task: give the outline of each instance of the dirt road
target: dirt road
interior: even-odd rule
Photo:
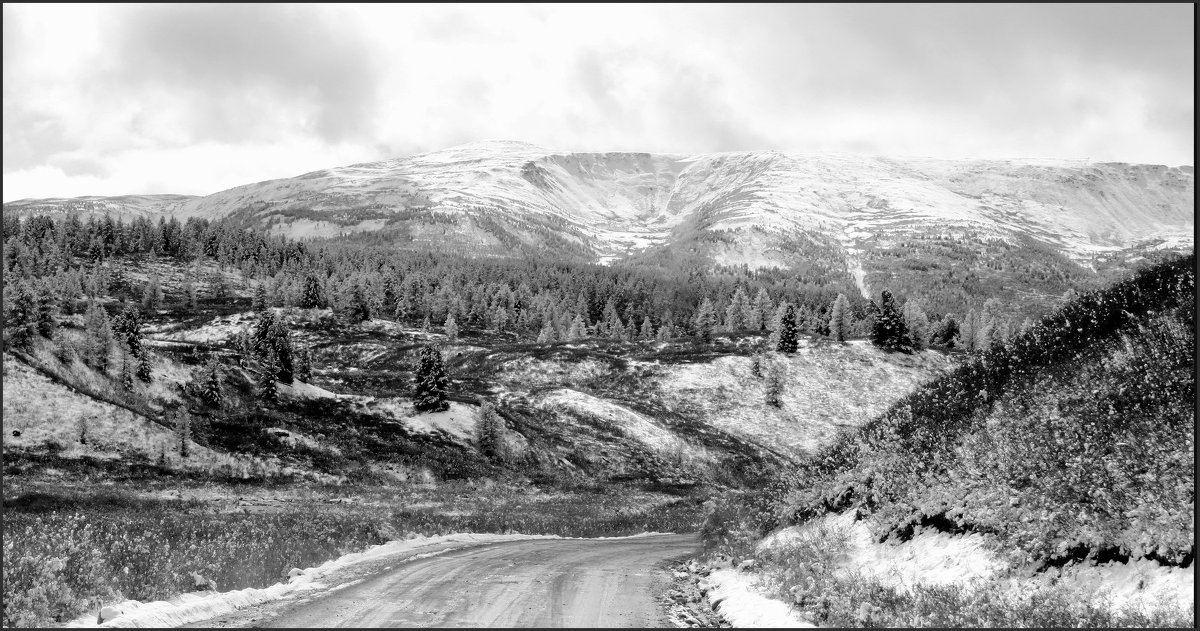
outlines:
[[[370,578],[248,623],[253,626],[288,627],[392,627],[409,626],[546,627],[671,627],[659,596],[670,579],[665,568],[665,562],[696,553],[699,543],[696,535],[657,535],[636,538],[539,540],[507,542],[463,549],[432,557],[404,562]]]

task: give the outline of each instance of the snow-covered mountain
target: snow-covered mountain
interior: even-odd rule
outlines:
[[[1193,248],[1194,216],[1194,168],[1052,160],[974,161],[763,152],[705,154],[589,153],[556,152],[520,142],[486,141],[404,158],[332,168],[289,178],[249,184],[203,197],[164,200],[160,211],[179,217],[230,217],[272,232],[302,238],[370,232],[399,246],[483,255],[546,254],[595,260],[676,261],[786,268],[852,278],[864,295],[895,279],[898,259],[932,261],[933,267],[1030,266],[1029,252],[1093,270],[1116,256],[1126,263],[1150,248]]]
[[[779,242],[808,236],[834,240],[849,253],[873,240],[902,240],[918,234],[972,232],[985,238],[1031,237],[1077,259],[1146,242],[1191,243],[1194,226],[1194,168],[1069,161],[967,161],[757,152],[692,155],[628,153],[559,153],[523,143],[490,140],[399,159],[336,168],[238,187],[204,197],[174,201],[166,209],[178,217],[242,215],[280,232],[303,238],[388,228],[450,247],[501,249],[516,244],[550,246],[563,239],[569,248],[603,261],[621,257],[651,245],[692,240],[699,233],[735,236],[710,252],[713,262],[757,266],[790,264],[787,248],[778,249]]]
[[[188,195],[161,194],[157,195],[129,195],[109,197],[91,196],[67,198],[24,199],[3,203],[3,214],[10,216],[25,216],[45,214],[52,216],[70,214],[76,214],[85,220],[89,214],[101,218],[106,215],[128,222],[139,217],[157,218],[171,205],[196,198]]]

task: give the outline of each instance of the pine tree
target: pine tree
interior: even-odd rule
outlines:
[[[459,330],[455,319],[453,313],[450,313],[447,317],[443,327],[447,340],[452,343],[458,341]]]
[[[507,326],[510,318],[506,307],[502,304],[497,304],[492,311],[491,320],[494,330],[498,333],[502,332]]]
[[[957,320],[953,314],[947,314],[940,323],[936,333],[935,338],[938,342],[950,348],[954,348],[959,334],[959,325]]]
[[[349,315],[353,322],[368,322],[371,318],[371,310],[365,293],[361,285],[355,283],[351,292],[349,303]]]
[[[307,274],[304,280],[304,284],[298,306],[303,309],[324,309],[327,305],[321,285],[320,281],[314,274]]]
[[[161,305],[162,299],[162,293],[159,284],[159,279],[157,275],[154,275],[147,284],[144,291],[142,299],[142,306],[146,313],[151,314],[156,313]]]
[[[181,408],[175,410],[173,414],[176,433],[179,444],[180,457],[187,459],[190,455],[191,427],[191,419],[190,414],[185,410]]]
[[[422,348],[414,378],[414,407],[419,411],[433,412],[444,411],[450,408],[447,399],[448,381],[440,351],[434,345],[426,345]]]
[[[769,406],[778,407],[782,407],[782,401],[781,399],[783,392],[786,367],[781,361],[769,361],[765,368],[766,381],[765,388],[765,401]]]
[[[36,329],[39,335],[48,339],[52,338],[58,326],[56,318],[60,312],[58,298],[50,285],[46,283],[38,283],[35,287],[36,317]]]
[[[255,288],[252,300],[252,310],[256,312],[263,312],[268,306],[265,285],[260,281]]]
[[[750,300],[740,285],[738,286],[726,310],[725,325],[726,330],[731,332],[748,327],[747,318],[746,316],[751,309]]]
[[[587,334],[586,330],[587,326],[581,315],[577,314],[572,321],[566,336],[566,341],[571,342],[578,341],[586,337]]]
[[[697,337],[701,342],[708,343],[712,341],[713,330],[717,322],[717,317],[714,305],[706,296],[698,307],[694,320],[694,325]]]
[[[978,318],[974,310],[970,310],[960,325],[957,337],[954,345],[958,348],[970,352],[977,350],[976,341],[977,341],[976,326]]]
[[[148,357],[148,354],[144,350],[138,357],[136,372],[137,378],[145,383],[150,383],[152,380],[152,375],[151,368]]]
[[[222,381],[219,364],[211,357],[206,364],[200,384],[200,398],[210,405],[220,408],[224,400],[224,396],[222,390]]]
[[[37,303],[33,292],[26,281],[19,280],[7,282],[4,287],[4,334],[7,345],[20,350],[29,350],[32,346],[34,338],[37,334]]]
[[[496,411],[493,405],[485,401],[480,408],[475,428],[475,439],[480,452],[489,458],[494,460],[503,461],[507,459],[507,445],[505,439],[506,430],[503,420]]]
[[[196,313],[198,310],[198,299],[196,285],[190,277],[185,282],[184,288],[185,298],[185,308],[188,313]]]
[[[883,289],[877,312],[875,316],[872,334],[872,343],[877,346],[886,350],[908,352],[912,350],[902,315],[896,309],[891,292]]]
[[[131,365],[133,360],[129,353],[124,351],[120,352],[121,362],[121,366],[119,378],[122,389],[127,392],[132,392],[134,388],[134,371]]]
[[[989,298],[984,304],[982,309],[978,316],[975,332],[976,341],[975,346],[980,352],[990,350],[996,337],[996,331],[1001,307],[999,301],[994,298]]]
[[[304,382],[311,381],[312,360],[310,347],[303,345],[299,345],[295,352],[295,369],[294,378]]]
[[[604,308],[602,315],[603,319],[600,335],[606,337],[616,339],[623,337],[624,331],[624,325],[619,316],[613,300],[610,298]]]
[[[844,294],[839,293],[836,298],[832,306],[829,322],[829,327],[830,337],[839,342],[844,342],[849,332],[850,324],[850,306],[848,300]]]
[[[774,312],[774,306],[770,297],[765,288],[760,287],[757,293],[750,310],[752,318],[747,323],[748,328],[760,331],[770,326]]]
[[[539,332],[537,339],[537,343],[551,343],[555,341],[555,333],[552,320],[548,317],[544,322]]]
[[[917,351],[923,350],[928,347],[930,335],[930,327],[928,318],[917,302],[910,299],[905,304],[903,312],[903,318],[906,326],[911,347]]]
[[[785,353],[794,353],[798,347],[794,307],[789,303],[785,303],[783,313],[780,321],[776,346],[776,350]]]
[[[89,301],[87,310],[85,314],[85,338],[84,359],[86,363],[101,372],[107,371],[110,346],[113,337],[106,311],[95,301]]]
[[[277,379],[281,382],[287,384],[293,383],[294,377],[294,363],[293,350],[289,331],[281,318],[275,316],[269,325],[268,336],[270,347],[269,351],[273,354],[277,365]]]
[[[639,335],[639,339],[643,341],[650,341],[654,339],[654,332],[653,325],[649,316],[645,316],[641,325]]]
[[[277,382],[277,376],[278,368],[273,354],[268,353],[262,361],[262,368],[258,378],[259,390],[259,396],[262,401],[267,402],[276,400],[278,395]]]
[[[750,370],[752,375],[756,378],[762,378],[765,374],[764,370],[767,360],[764,348],[760,346],[756,349],[752,355]]]

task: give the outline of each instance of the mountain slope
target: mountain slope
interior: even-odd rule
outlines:
[[[888,412],[821,452],[806,465],[805,484],[786,500],[786,511],[799,523],[826,512],[858,510],[877,536],[904,539],[924,525],[946,530],[991,533],[1030,560],[1055,565],[1086,558],[1146,558],[1186,568],[1194,558],[1195,254],[1154,266],[1103,291],[1088,292],[1045,318],[1006,347],[992,350],[897,402]]]
[[[754,152],[689,155],[633,153],[559,153],[523,143],[490,140],[404,158],[327,169],[294,177],[249,184],[204,197],[161,199],[156,211],[179,217],[230,218],[243,225],[300,238],[351,236],[397,247],[488,256],[528,255],[689,268],[715,264],[789,268],[801,282],[823,287],[856,287],[865,298],[887,288],[921,298],[932,312],[958,311],[992,297],[1035,314],[1067,289],[1122,273],[1158,250],[1184,251],[1194,244],[1194,168],[1069,161],[969,161]]]

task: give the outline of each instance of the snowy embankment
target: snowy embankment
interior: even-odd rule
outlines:
[[[780,600],[764,596],[755,589],[756,580],[754,575],[731,569],[721,569],[711,572],[701,585],[714,609],[734,627],[763,628],[810,628],[816,626],[802,619],[790,606]]]
[[[223,592],[197,592],[180,595],[170,600],[145,603],[129,600],[102,609],[104,621],[100,622],[94,614],[79,618],[64,626],[73,627],[96,627],[149,628],[174,627],[210,619],[247,607],[315,592],[337,590],[354,583],[350,571],[370,563],[400,562],[433,556],[464,548],[498,542],[534,539],[561,539],[556,535],[488,534],[466,533],[397,540],[375,546],[361,552],[348,554],[313,568],[292,571],[288,581],[263,588],[248,588]]]
[[[1075,566],[1035,573],[1029,568],[1009,568],[993,550],[992,542],[982,534],[953,535],[929,530],[919,532],[910,540],[899,544],[875,542],[865,523],[855,521],[852,512],[829,516],[809,524],[784,529],[764,539],[757,548],[758,555],[775,556],[794,546],[821,547],[836,554],[836,571],[847,576],[858,576],[904,590],[920,585],[960,585],[976,588],[1022,590],[1054,585],[1101,604],[1113,611],[1164,606],[1194,607],[1194,567],[1166,567],[1148,559]],[[709,601],[733,626],[759,627],[812,626],[784,601],[765,596],[754,588],[764,578],[756,572],[722,569],[713,571],[706,580]]]

